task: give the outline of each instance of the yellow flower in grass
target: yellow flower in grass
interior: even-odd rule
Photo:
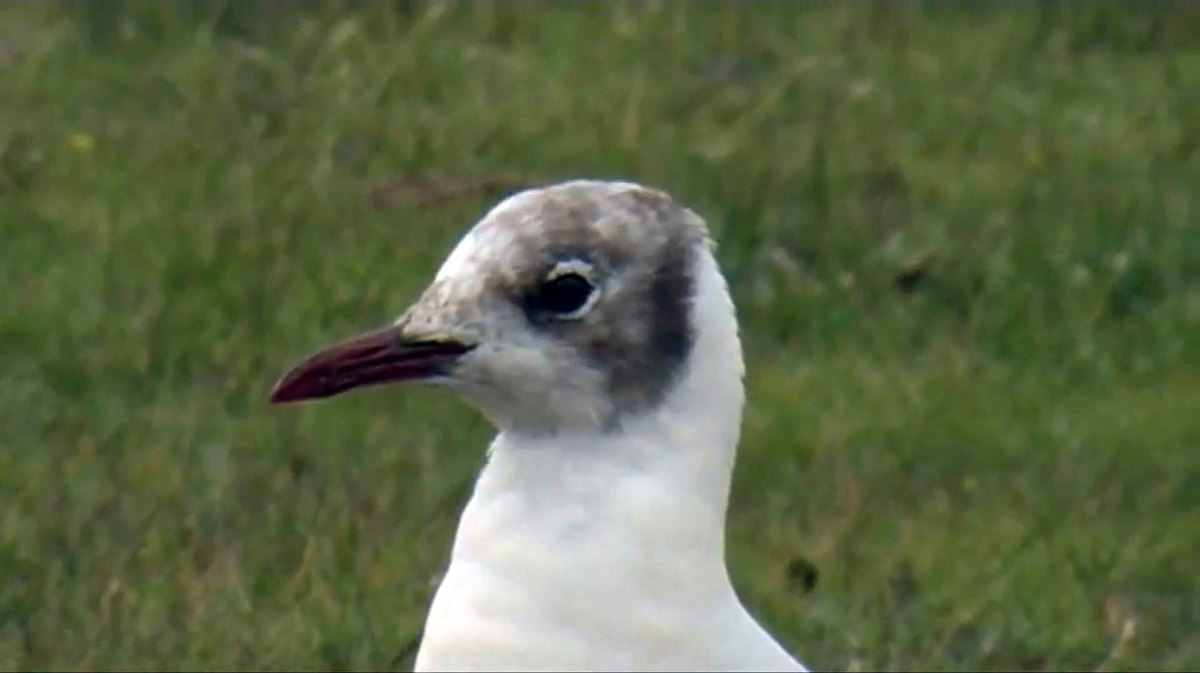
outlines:
[[[95,139],[91,134],[81,131],[77,131],[68,135],[67,140],[68,147],[74,152],[78,154],[89,154],[93,152],[95,148]]]

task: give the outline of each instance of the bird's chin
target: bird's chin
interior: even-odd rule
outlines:
[[[271,392],[270,401],[276,404],[324,398],[357,388],[391,383],[445,380],[461,357],[475,346],[451,339],[417,338],[404,334],[399,327],[390,326],[351,338],[314,354],[281,377]]]
[[[467,363],[463,370],[456,371],[454,376],[438,379],[434,382],[441,384],[479,412],[499,431],[528,436],[540,436],[576,433],[588,434],[607,431],[617,416],[610,402],[576,390],[558,388],[553,384],[546,384],[540,389],[530,385],[516,386],[499,384],[491,380],[482,381],[472,376],[471,363]]]

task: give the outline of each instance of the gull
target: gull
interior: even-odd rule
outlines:
[[[661,191],[629,182],[576,180],[512,195],[495,206],[460,240],[423,294],[393,324],[344,341],[310,357],[282,377],[271,394],[272,403],[312,400],[379,383],[421,381],[450,387],[478,408],[498,430],[458,526],[448,567],[431,603],[414,666],[419,670],[806,670],[749,615],[732,586],[725,561],[724,526],[744,399],[742,355],[734,306],[703,219]]]

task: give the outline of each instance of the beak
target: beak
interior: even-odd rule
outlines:
[[[451,340],[415,339],[404,335],[400,327],[391,326],[355,337],[314,354],[282,377],[276,384],[270,396],[270,402],[276,404],[329,397],[354,388],[396,382],[427,379],[446,375],[451,365],[462,355],[471,350],[474,346]]]

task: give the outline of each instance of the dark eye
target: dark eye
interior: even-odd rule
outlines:
[[[570,314],[583,307],[595,289],[590,282],[580,274],[574,273],[565,273],[545,281],[537,290],[533,299],[534,305],[540,309],[560,314]]]

